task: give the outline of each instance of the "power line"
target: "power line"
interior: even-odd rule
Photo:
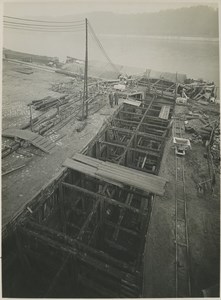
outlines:
[[[15,20],[19,20],[33,22],[48,23],[62,23],[66,24],[84,22],[84,20],[63,21],[52,21],[40,20],[28,19],[15,17],[9,16],[4,16],[4,18],[14,19]]]
[[[9,25],[9,24],[16,25],[31,27],[36,27],[36,28],[40,27],[47,28],[72,28],[84,26],[84,23],[71,25],[47,25],[43,24],[45,25],[39,24],[32,24],[20,22],[18,22],[5,21],[2,23]]]
[[[115,72],[119,73],[119,70],[118,69],[113,63],[107,54],[98,38],[95,33],[90,23],[88,21],[90,31],[92,34],[92,35],[97,43],[99,47],[103,53],[106,58],[114,69],[115,71]]]
[[[70,30],[64,29],[60,30],[56,29],[58,30],[43,29],[39,28],[40,29],[28,28],[22,27],[16,26],[16,27],[11,25],[7,25],[3,27],[6,29],[10,29],[21,30],[28,31],[43,32],[47,32],[62,33],[66,33],[71,32],[69,33],[79,32],[83,32],[83,28],[81,29],[74,29]]]

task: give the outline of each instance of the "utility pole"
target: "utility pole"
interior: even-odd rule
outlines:
[[[85,58],[85,62],[84,79],[84,86],[83,101],[82,114],[82,118],[83,120],[85,116],[87,119],[88,113],[88,101],[87,103],[88,97],[88,64],[88,21],[86,17],[85,21],[86,31],[86,37]],[[86,117],[84,114],[84,108],[86,105]]]
[[[33,127],[32,114],[32,109],[31,104],[29,105],[30,111],[30,127],[31,131],[33,131]]]
[[[176,71],[176,78],[175,91],[175,95],[174,96],[176,101],[177,95],[177,89],[178,85],[177,87],[178,75]]]

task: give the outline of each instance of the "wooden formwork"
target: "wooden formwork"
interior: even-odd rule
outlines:
[[[9,227],[3,241],[3,297],[10,297],[109,297],[142,297],[142,285],[143,257],[146,235],[150,218],[154,195],[128,185],[116,185],[75,170],[65,168],[55,180],[31,201]],[[133,169],[157,175],[159,171],[164,145],[169,129],[170,121],[158,118],[164,101],[155,97],[146,98],[140,109],[129,105],[122,105],[98,134],[82,151],[85,156],[89,156],[101,161],[107,161]],[[21,267],[22,273],[18,279],[14,272],[15,267]],[[173,104],[171,106],[169,118],[173,110]]]

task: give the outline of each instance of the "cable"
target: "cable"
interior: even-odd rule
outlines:
[[[81,32],[85,31],[82,29],[76,30],[78,29],[72,30],[55,30],[39,29],[28,28],[22,27],[15,27],[11,25],[7,25],[3,27],[6,29],[10,29],[21,30],[27,31],[44,32],[49,32],[62,33],[66,33],[71,32],[69,33],[77,32]]]
[[[98,38],[95,33],[90,23],[88,21],[89,27],[89,28],[91,31],[91,32],[95,39],[99,47],[107,59],[110,63],[111,65],[118,74],[119,72],[118,68],[113,64],[113,63],[107,54]]]
[[[29,19],[14,17],[8,16],[4,16],[4,18],[14,19],[15,20],[19,20],[33,22],[49,23],[65,23],[63,24],[73,23],[84,22],[84,20],[67,21],[51,21],[37,20]]]
[[[4,21],[3,23],[6,24],[18,25],[30,27],[35,27],[39,28],[37,27],[52,28],[71,28],[80,27],[85,25],[84,23],[80,24],[72,25],[44,25],[36,24],[32,24],[17,22]]]

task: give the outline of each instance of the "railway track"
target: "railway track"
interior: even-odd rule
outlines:
[[[191,297],[190,267],[189,243],[188,234],[188,225],[187,206],[185,186],[185,156],[175,155],[175,171],[176,169],[175,177],[176,181],[175,182],[175,249],[176,247],[175,254],[175,293],[176,297]],[[178,137],[182,137],[184,128],[183,127],[183,122],[178,119],[174,119],[173,136]]]

